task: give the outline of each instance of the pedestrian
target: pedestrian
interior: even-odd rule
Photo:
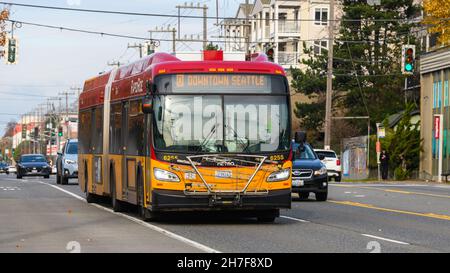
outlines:
[[[383,180],[387,180],[388,176],[389,157],[388,152],[387,154],[386,150],[382,150],[381,155],[380,153],[381,170],[382,178]]]

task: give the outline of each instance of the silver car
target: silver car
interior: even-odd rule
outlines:
[[[69,139],[65,144],[61,152],[58,153],[56,164],[57,169],[56,174],[57,184],[61,184],[65,185],[68,184],[69,178],[78,178],[78,139]]]

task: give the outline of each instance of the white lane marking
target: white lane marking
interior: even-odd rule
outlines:
[[[310,221],[305,220],[297,218],[295,218],[287,216],[282,215],[279,217],[284,218],[300,222],[306,223],[310,223]]]
[[[386,241],[399,244],[406,245],[410,245],[410,244],[405,242],[389,239],[381,237],[368,234],[362,234],[360,235],[372,238]]]
[[[144,221],[122,213],[115,212],[111,209],[102,206],[97,204],[92,203],[88,204],[111,213],[122,217],[132,221],[146,227],[165,235],[171,238],[182,242],[188,245],[192,246],[208,253],[220,253],[220,251],[214,249],[200,243],[194,241],[187,238],[174,233],[167,230],[151,224]],[[81,201],[86,202],[86,199],[73,193],[63,189],[55,185],[50,184],[45,182],[37,181],[38,183],[45,184],[72,196]]]
[[[353,197],[361,198],[365,197],[365,195],[356,195]]]
[[[115,212],[111,209],[102,206],[97,204],[90,204],[96,207],[109,212],[123,217],[136,223],[148,228],[163,234],[169,237],[185,243],[189,245],[197,248],[208,253],[220,253],[220,251],[211,248],[200,243],[194,241],[187,238],[174,233],[167,230],[151,224],[144,221],[122,213]]]

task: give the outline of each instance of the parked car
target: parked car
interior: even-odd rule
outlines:
[[[12,165],[11,165],[7,167],[5,171],[7,175],[8,174],[9,175],[10,173],[14,173],[15,175],[16,171],[16,167]]]
[[[6,170],[8,166],[6,163],[2,162],[0,162],[0,173],[6,173]]]
[[[293,150],[294,154],[292,174],[292,192],[298,193],[300,199],[308,199],[311,192],[314,193],[317,201],[326,201],[328,194],[328,178],[326,166],[321,161],[318,155],[314,151],[310,144],[306,143],[306,134],[298,131],[295,135],[295,141],[293,144]]]
[[[56,176],[57,184],[68,184],[69,178],[78,178],[78,139],[68,139],[61,152],[58,152],[58,156],[56,162],[57,169]]]
[[[44,156],[45,155],[39,154],[24,154],[26,155],[21,155],[19,160],[16,166],[17,171],[16,175],[18,180],[25,176],[42,176],[48,179],[50,176],[51,171],[51,167]]]
[[[327,169],[328,177],[333,178],[334,178],[334,181],[339,182],[341,181],[341,164],[340,160],[334,151],[332,150],[314,149],[314,150],[319,157],[323,158],[322,162],[324,163]]]

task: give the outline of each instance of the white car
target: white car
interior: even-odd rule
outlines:
[[[336,182],[340,182],[342,177],[341,164],[340,160],[334,151],[331,150],[315,149],[314,150],[320,159],[325,165],[327,169],[328,175],[328,177],[333,178]]]
[[[8,166],[6,173],[8,174],[13,173],[15,174],[17,172],[16,167],[11,165],[12,166]]]

